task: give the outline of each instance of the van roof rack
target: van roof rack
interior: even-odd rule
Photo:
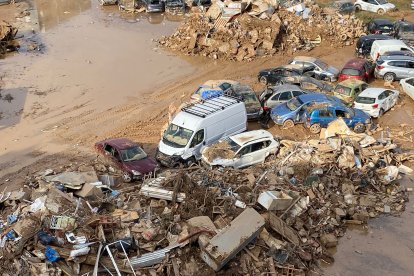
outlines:
[[[228,107],[235,104],[240,102],[240,99],[227,95],[224,96],[214,97],[205,100],[201,100],[197,102],[191,103],[183,107],[181,110],[190,114],[200,117],[204,118],[209,115],[221,110],[223,110]]]

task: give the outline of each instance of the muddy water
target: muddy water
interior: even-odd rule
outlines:
[[[105,110],[133,101],[144,104],[143,95],[156,92],[158,88],[172,81],[194,72],[195,68],[185,61],[158,49],[153,39],[171,33],[179,23],[175,17],[173,22],[161,14],[151,19],[144,16],[123,16],[115,7],[100,7],[97,1],[77,0],[35,0],[30,17],[30,23],[34,31],[40,33],[35,37],[42,46],[42,53],[24,51],[0,61],[0,65],[3,76],[2,94],[11,94],[14,99],[11,103],[0,100],[0,173],[6,173],[8,166],[17,164],[24,165],[26,159],[21,157],[33,150],[49,153],[62,150],[64,146],[51,144],[50,126],[64,119]]]

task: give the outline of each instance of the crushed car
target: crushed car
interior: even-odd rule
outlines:
[[[309,129],[312,133],[316,134],[320,132],[322,128],[326,128],[329,124],[339,118],[342,118],[348,127],[353,129],[357,133],[361,133],[365,131],[371,122],[370,116],[368,114],[361,110],[347,107],[341,104],[335,105],[331,103],[327,104],[314,103],[305,107],[305,111],[303,115],[305,123],[305,127]]]
[[[330,93],[334,89],[333,85],[329,82],[318,80],[312,77],[306,76],[289,76],[291,77],[286,77],[281,80],[285,84],[291,84],[299,86],[302,90],[309,91],[325,93]]]
[[[288,77],[305,75],[308,76],[314,76],[314,67],[312,66],[305,67],[300,65],[290,64],[275,68],[265,69],[259,72],[258,77],[258,81],[264,85],[275,85],[284,83],[284,78]]]
[[[303,123],[303,119],[302,116],[305,108],[308,104],[316,102],[325,102],[329,103],[331,102],[340,104],[341,100],[335,97],[323,94],[317,93],[311,93],[298,96],[283,104],[279,105],[275,107],[271,110],[271,118],[275,124],[288,128],[292,127],[298,123]]]
[[[256,94],[250,86],[246,85],[236,84],[238,85],[233,85],[225,94],[230,96],[235,97],[243,101],[245,105],[247,117],[248,120],[259,120],[259,119],[263,112],[263,109],[261,104]]]
[[[339,73],[339,70],[333,66],[331,66],[326,63],[320,59],[312,57],[304,56],[297,56],[287,63],[292,64],[299,65],[305,67],[313,67],[314,77],[315,78],[320,80],[324,80],[332,82],[335,82]]]
[[[363,91],[368,88],[368,84],[365,82],[360,80],[354,79],[348,79],[341,82],[336,85],[333,91],[334,96],[340,99],[345,103],[348,105],[352,105],[354,101],[355,98]]]
[[[358,109],[362,110],[368,114],[373,117],[381,117],[384,113],[392,108],[397,103],[399,95],[399,90],[393,90],[382,88],[368,88],[359,94],[356,98],[354,102],[354,107]]]
[[[96,143],[95,148],[100,155],[103,155],[104,158],[121,171],[124,182],[130,182],[134,180],[141,180],[146,175],[154,175],[159,168],[159,167],[155,159],[147,155],[140,145],[132,141],[125,138],[118,138],[114,139],[107,139]]]
[[[271,154],[276,154],[279,147],[279,142],[275,140],[270,132],[263,130],[253,130],[225,138],[210,146],[205,148],[202,153],[202,163],[209,167],[223,167],[242,168],[264,162],[267,157]]]

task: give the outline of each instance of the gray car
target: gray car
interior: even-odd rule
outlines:
[[[377,60],[375,70],[375,74],[374,72],[376,78],[382,78],[386,81],[392,82],[392,81],[410,77],[414,76],[414,57],[410,56],[402,55],[400,56],[382,56]]]
[[[261,103],[264,108],[272,108],[288,101],[291,99],[300,95],[307,94],[301,88],[295,85],[289,84],[286,84],[278,86],[268,87],[260,94],[259,98]]]
[[[310,67],[310,66],[314,68],[313,73],[314,71],[315,78],[322,80],[325,80],[333,82],[337,80],[337,77],[339,73],[338,69],[332,66],[330,66],[321,60],[317,58],[305,56],[298,56],[288,62],[291,64],[301,65],[305,67]]]

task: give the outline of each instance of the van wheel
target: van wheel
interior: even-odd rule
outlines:
[[[265,76],[261,76],[263,77],[260,77],[259,82],[264,85],[267,85],[268,83],[268,81],[266,77]]]
[[[316,134],[317,134],[321,131],[321,127],[320,124],[314,124],[310,126],[310,129],[311,133]]]
[[[377,13],[380,15],[383,15],[385,12],[385,10],[383,9],[378,9]]]
[[[388,82],[392,82],[396,79],[396,75],[393,73],[386,73],[383,78],[384,80]]]
[[[360,123],[359,123],[355,125],[354,129],[356,133],[361,133],[365,132],[366,126],[364,124]]]
[[[361,6],[359,5],[355,5],[355,9],[357,12],[361,11]]]
[[[294,127],[294,123],[293,120],[289,119],[287,120],[283,123],[283,128],[285,129]]]
[[[122,177],[124,182],[128,183],[132,181],[132,176],[127,172],[123,172]]]

